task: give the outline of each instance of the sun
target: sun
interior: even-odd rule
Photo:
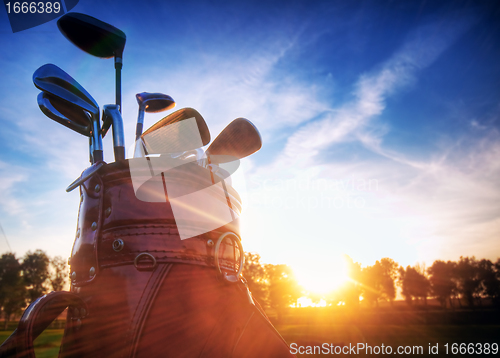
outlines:
[[[337,255],[331,255],[328,260],[306,260],[293,264],[293,270],[298,283],[307,291],[314,294],[327,294],[337,289],[345,283],[348,279],[348,267],[344,255],[339,254]]]

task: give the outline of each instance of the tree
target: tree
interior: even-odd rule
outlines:
[[[494,304],[497,304],[500,299],[500,281],[498,277],[498,273],[495,269],[495,265],[489,260],[483,259],[477,263],[478,277],[480,281],[480,293],[483,295],[491,298]]]
[[[30,303],[47,292],[46,283],[49,278],[49,263],[50,261],[47,255],[41,250],[36,250],[33,254],[30,250],[25,254],[22,265],[23,275],[28,291],[28,299]]]
[[[450,261],[446,262],[438,260],[437,259],[427,271],[429,275],[429,280],[431,287],[432,294],[435,296],[444,308],[448,299],[450,303],[450,307],[453,307],[451,297],[456,291],[456,284],[453,280],[453,274],[455,270],[455,263]]]
[[[363,298],[372,305],[378,305],[379,299],[384,299],[392,303],[396,296],[395,281],[397,274],[398,264],[389,258],[383,258],[372,266],[367,266],[361,270],[360,280],[363,288]]]
[[[68,274],[68,268],[65,260],[61,256],[57,256],[50,260],[50,265],[53,271],[50,278],[51,284],[54,291],[61,291],[65,285]]]
[[[3,310],[4,316],[4,329],[7,329],[10,318],[13,314],[20,313],[26,304],[25,302],[26,292],[23,279],[21,275],[21,265],[13,253],[8,253],[0,256],[0,304]]]
[[[248,286],[250,291],[252,295],[261,305],[266,306],[268,305],[268,293],[265,267],[261,264],[260,259],[260,255],[253,253],[245,252],[245,261],[243,271],[244,276],[247,281]]]
[[[402,294],[405,298],[408,304],[413,304],[413,298],[422,298],[427,305],[427,297],[430,290],[430,284],[428,279],[424,273],[424,269],[419,267],[420,266],[415,267],[407,266],[406,270],[402,267],[399,268],[399,283],[402,288]]]
[[[267,275],[269,287],[269,303],[272,308],[276,309],[279,318],[281,318],[283,311],[292,304],[295,303],[300,296],[302,292],[294,277],[293,272],[289,266],[282,264],[277,265],[267,264],[265,268]]]
[[[382,258],[381,260],[376,262],[376,267],[377,265],[380,267],[379,271],[380,279],[380,289],[384,298],[392,303],[396,297],[396,293],[395,280],[397,277],[398,269],[399,265],[393,260],[389,258]]]
[[[359,297],[361,293],[361,265],[358,263],[353,261],[350,257],[346,255],[345,259],[347,264],[347,273],[349,280],[343,284],[341,288],[340,287],[337,293],[332,301],[335,304],[340,301],[344,302],[346,307],[355,308],[355,309],[359,307]]]
[[[467,257],[461,257],[455,268],[455,276],[457,281],[458,287],[458,291],[465,300],[469,307],[474,306],[474,301],[476,297],[479,293],[481,289],[479,276],[478,263],[474,256],[471,258]]]

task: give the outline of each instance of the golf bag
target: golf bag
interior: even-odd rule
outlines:
[[[64,357],[292,357],[288,347],[251,294],[241,273],[244,255],[239,236],[238,216],[241,209],[239,196],[233,188],[222,179],[215,185],[199,186],[207,177],[214,183],[213,172],[201,166],[181,174],[153,176],[147,167],[132,172],[132,166],[144,157],[104,165],[80,186],[81,197],[76,237],[70,260],[71,292],[53,292],[35,301],[25,312],[17,330],[0,348],[0,353],[21,357],[34,357],[33,340],[68,306],[67,320],[59,356]],[[197,222],[184,221],[173,213],[179,208],[179,200],[174,206],[169,181],[175,181],[183,194],[203,191],[204,198],[212,197],[215,201],[226,206],[234,220],[212,230],[181,240],[183,233],[197,227]],[[140,200],[140,196],[155,195],[162,193],[156,202]],[[133,181],[143,176],[141,192],[135,190]],[[205,208],[198,216],[211,215]]]

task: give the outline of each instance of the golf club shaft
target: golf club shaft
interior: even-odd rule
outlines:
[[[115,101],[116,103],[119,107],[119,112],[122,113],[121,104],[121,70],[123,66],[121,57],[115,57],[115,61],[116,83],[115,93],[116,97]]]
[[[121,114],[117,105],[105,105],[103,108],[103,119],[104,124],[101,130],[102,137],[104,136],[109,128],[110,123],[112,125],[113,139],[114,151],[115,157],[115,161],[120,161],[125,159],[125,150],[124,135],[123,122]]]
[[[99,118],[93,117],[92,120],[92,132],[93,154],[93,163],[100,162],[98,161],[103,161],[103,151],[101,133],[100,127]]]
[[[139,108],[137,123],[136,130],[136,136],[135,141],[139,140],[141,136],[143,131],[143,127],[145,111],[144,105],[140,105]]]

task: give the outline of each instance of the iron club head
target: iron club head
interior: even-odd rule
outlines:
[[[207,124],[199,112],[192,108],[183,108],[165,117],[152,126],[141,135],[140,140],[144,145],[146,150],[149,154],[154,153],[175,153],[185,151],[202,147],[210,142],[210,133]]]
[[[258,129],[248,120],[244,118],[237,118],[228,125],[223,130],[215,139],[211,144],[206,151],[207,156],[214,156],[211,162],[215,164],[222,163],[232,158],[237,159],[241,159],[254,153],[262,147],[262,140]]]

